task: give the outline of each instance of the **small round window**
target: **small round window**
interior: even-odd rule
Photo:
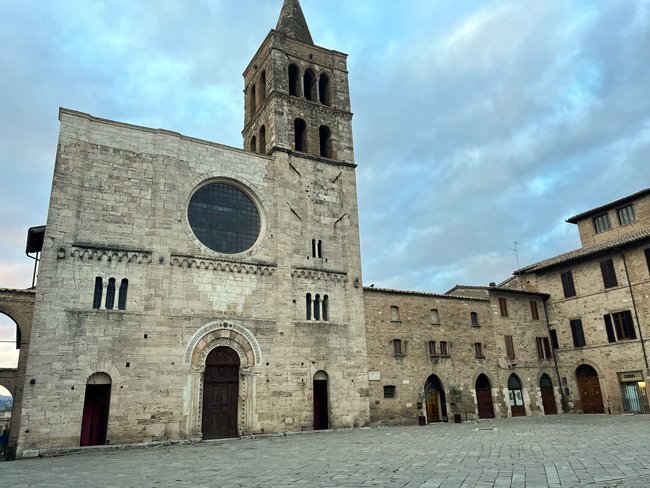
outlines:
[[[251,248],[257,240],[260,233],[260,216],[256,206],[250,197],[241,190],[231,185],[223,183],[212,183],[204,186],[194,193],[189,203],[188,216],[189,223],[195,235],[204,245],[213,250],[221,253],[234,254],[243,252]]]

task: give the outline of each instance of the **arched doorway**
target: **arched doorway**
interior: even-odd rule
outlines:
[[[18,363],[21,340],[21,333],[20,326],[8,315],[0,311],[0,339],[3,339],[0,343],[0,368],[16,368]]]
[[[86,384],[80,440],[80,445],[85,446],[102,445],[106,444],[112,379],[107,373],[99,372],[91,375],[88,379]]]
[[[599,382],[598,374],[592,366],[583,363],[576,370],[576,377],[582,405],[583,414],[604,413],[604,405]]]
[[[489,418],[495,418],[491,387],[491,384],[488,378],[485,374],[480,374],[477,379],[475,385],[476,396],[477,400],[478,414],[480,419]]]
[[[428,422],[438,422],[447,421],[447,417],[446,402],[444,388],[439,378],[435,375],[430,375],[425,384],[425,397]]]
[[[540,379],[540,389],[542,400],[543,407],[545,415],[557,414],[557,409],[554,392],[552,381],[550,377],[546,374],[543,374]]]
[[[208,355],[206,359],[204,379],[202,426],[203,439],[233,438],[237,436],[237,419],[239,388],[239,375],[240,359],[236,351],[229,347],[221,346],[213,349]]]
[[[329,416],[328,393],[328,376],[326,372],[322,371],[318,371],[314,376],[313,383],[313,402],[314,424],[314,430],[324,430],[329,428]]]
[[[515,374],[511,374],[508,380],[509,400],[511,407],[511,413],[512,417],[526,416],[523,398],[523,393],[520,379]]]

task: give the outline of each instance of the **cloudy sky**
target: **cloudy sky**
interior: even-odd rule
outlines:
[[[576,228],[563,220],[579,212],[650,186],[650,0],[301,0],[316,44],[348,53],[358,179],[364,282],[376,286],[444,292],[456,283],[481,284],[505,279],[517,267],[512,243],[518,241],[522,266],[579,246]],[[242,71],[277,18],[282,0],[102,0],[84,1],[0,0],[0,287],[29,287],[32,262],[23,255],[27,227],[45,223],[58,132],[57,109],[62,106],[121,121],[177,131],[192,136],[240,147],[243,116]],[[15,365],[16,356],[8,343],[0,343],[0,367]],[[0,314],[0,340],[14,339],[12,322]]]

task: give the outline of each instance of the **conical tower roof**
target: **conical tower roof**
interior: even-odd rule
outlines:
[[[276,29],[288,37],[313,45],[314,44],[305,18],[301,8],[299,0],[284,0],[284,1]]]

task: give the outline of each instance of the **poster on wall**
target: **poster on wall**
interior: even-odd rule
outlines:
[[[513,391],[511,390],[509,390],[509,405],[511,406],[515,405],[514,400]]]
[[[522,394],[521,390],[515,390],[515,405],[519,406],[523,406],[523,401]]]

